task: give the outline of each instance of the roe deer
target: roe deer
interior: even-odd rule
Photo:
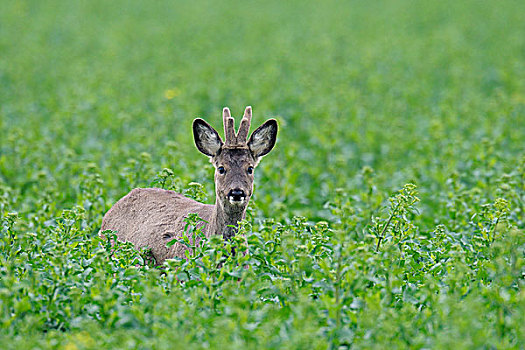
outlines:
[[[239,221],[244,219],[248,202],[253,192],[254,170],[261,157],[270,152],[275,145],[278,127],[275,119],[269,119],[252,133],[247,142],[252,113],[251,107],[247,107],[236,134],[234,127],[234,121],[228,108],[223,108],[223,119],[225,135],[224,143],[215,129],[202,119],[198,118],[193,121],[193,131],[195,144],[199,151],[208,156],[215,169],[215,178],[216,198],[215,205],[202,204],[173,191],[156,188],[136,188],[118,201],[105,215],[102,222],[101,231],[108,230],[116,231],[118,240],[133,243],[137,249],[149,246],[158,266],[167,259],[175,257],[184,257],[186,247],[178,243],[169,247],[165,244],[184,233],[185,219],[189,213],[196,213],[207,222],[202,229],[205,236],[222,235],[225,240],[236,234]]]

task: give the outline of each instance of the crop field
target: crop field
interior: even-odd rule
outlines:
[[[471,349],[525,349],[525,37],[525,1],[334,1],[167,1],[56,1],[2,0],[0,15],[0,349]],[[156,268],[147,249],[136,251],[131,243],[111,244],[112,235],[98,236],[104,214],[120,198],[135,187],[158,187],[174,190],[205,203],[214,203],[213,165],[195,147],[191,127],[193,119],[201,116],[222,133],[222,107],[229,106],[238,123],[246,105],[253,106],[253,129],[272,116],[280,123],[276,147],[255,169],[255,190],[239,235],[228,243],[215,236],[192,248],[186,259],[173,259]],[[187,236],[201,234],[194,219],[188,221]],[[246,254],[230,255],[232,247]]]

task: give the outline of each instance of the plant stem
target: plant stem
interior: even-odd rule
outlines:
[[[500,217],[497,217],[497,219],[492,230],[491,239],[491,243],[493,243],[495,239],[496,229],[500,219]]]
[[[336,319],[336,325],[338,330],[339,330],[341,322],[340,311],[340,293],[341,275],[342,255],[343,245],[341,244],[338,260],[338,264],[336,272],[336,283],[335,288],[336,306],[337,310]]]
[[[378,238],[378,242],[376,248],[376,252],[378,251],[382,240],[386,231],[386,230],[389,226],[394,216],[397,212],[400,205],[400,202],[398,202],[395,208],[391,214],[381,233]]]

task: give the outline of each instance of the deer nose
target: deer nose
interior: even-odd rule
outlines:
[[[246,196],[245,192],[241,189],[233,189],[228,193],[228,197],[230,200],[231,201],[237,202],[244,201],[244,200]]]

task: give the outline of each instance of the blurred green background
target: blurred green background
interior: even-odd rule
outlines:
[[[59,191],[58,205],[68,206],[75,201],[75,178],[85,162],[94,162],[100,169],[111,202],[134,186],[148,186],[154,172],[168,166],[185,181],[199,181],[213,196],[212,169],[194,147],[190,128],[194,117],[204,117],[220,131],[222,106],[229,106],[238,118],[247,104],[254,107],[254,124],[261,124],[267,117],[277,117],[281,126],[277,147],[261,164],[257,177],[256,200],[267,216],[298,214],[322,218],[322,207],[338,187],[353,192],[359,187],[358,173],[365,165],[373,168],[383,190],[391,191],[412,180],[427,194],[423,200],[444,189],[444,179],[457,170],[467,183],[477,183],[468,165],[485,156],[489,159],[476,165],[496,177],[512,168],[523,151],[525,86],[525,23],[522,19],[525,7],[522,1],[402,1],[292,2],[270,1],[158,1],[146,3],[133,1],[4,1],[0,15],[1,147],[0,175],[9,186],[37,192],[52,183]],[[130,184],[119,181],[119,171],[143,152],[151,154],[151,170]]]

